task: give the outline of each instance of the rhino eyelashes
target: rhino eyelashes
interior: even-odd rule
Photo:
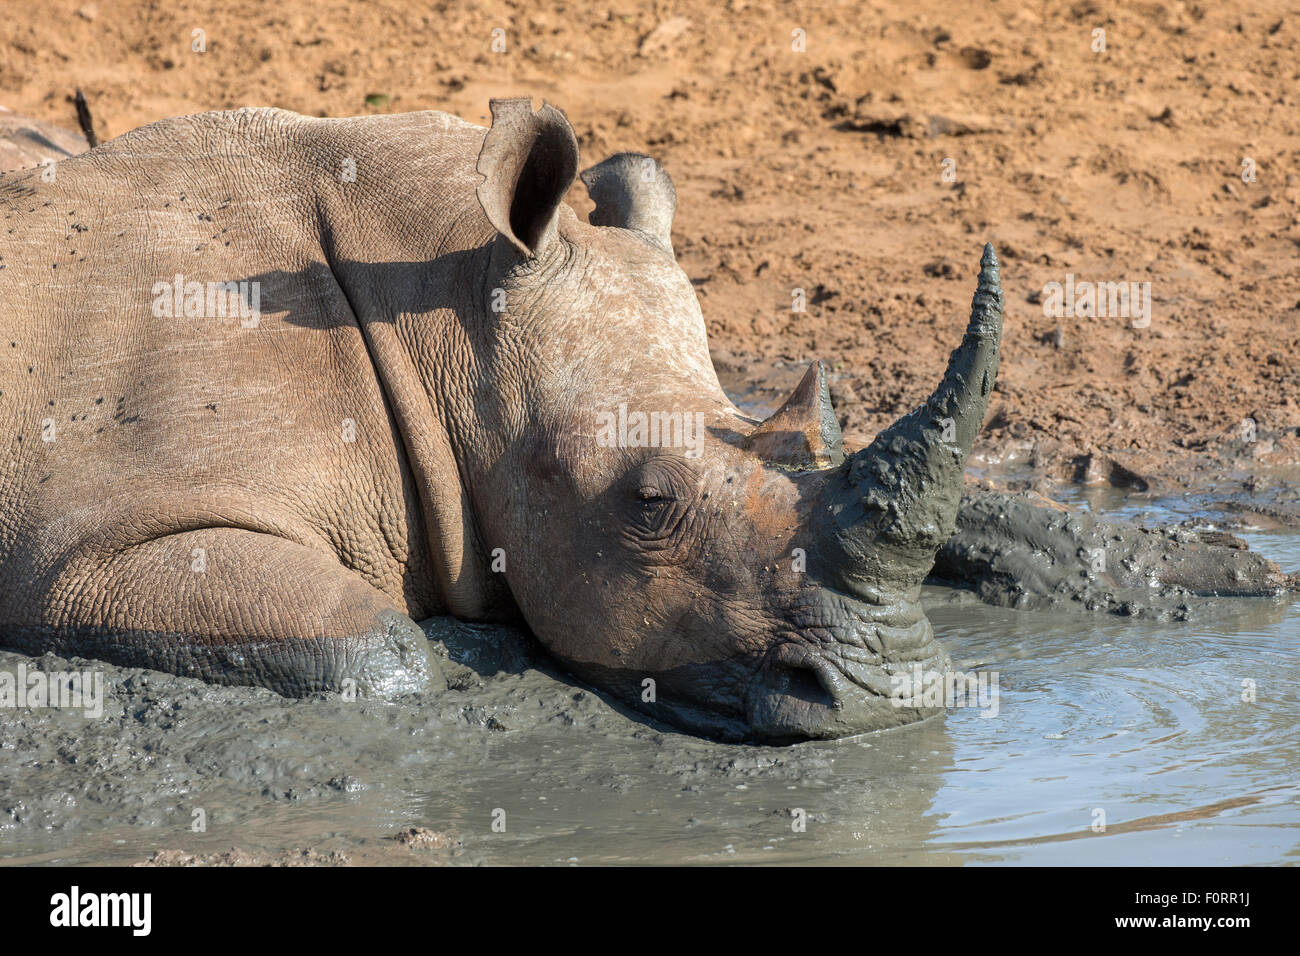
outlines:
[[[658,497],[650,499],[638,499],[633,531],[640,540],[661,540],[674,537],[682,527],[687,514],[687,506],[675,498]]]

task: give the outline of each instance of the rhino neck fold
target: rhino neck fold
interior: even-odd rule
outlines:
[[[493,611],[493,590],[476,522],[452,437],[450,420],[436,391],[426,386],[411,351],[398,330],[403,317],[387,302],[382,290],[363,285],[355,289],[350,272],[367,268],[350,262],[337,265],[326,242],[326,259],[355,316],[386,402],[396,442],[418,492],[426,539],[444,612],[471,620],[483,619]]]
[[[427,539],[437,573],[439,592],[448,613],[472,620],[484,618],[490,611],[487,582],[487,563],[455,450],[435,398],[427,392],[406,350],[401,346],[392,323],[369,323],[363,330],[380,375],[393,419],[419,492]]]

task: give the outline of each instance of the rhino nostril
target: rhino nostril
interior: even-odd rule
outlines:
[[[751,730],[758,739],[771,743],[783,743],[823,736],[822,729],[833,723],[839,704],[823,670],[815,666],[816,655],[803,649],[792,648],[768,662],[751,691],[747,705],[747,715]]]
[[[750,687],[746,703],[746,715],[752,735],[767,743],[785,743],[798,740],[836,738],[904,724],[941,712],[943,708],[904,706],[898,692],[903,676],[901,663],[881,659],[858,645],[789,640],[774,646]],[[938,646],[927,642],[909,658],[908,675],[913,666],[936,671],[946,670],[951,664]]]
[[[804,666],[777,665],[772,669],[769,689],[774,692],[810,704],[825,706],[834,706],[835,694],[833,688],[829,686],[819,670]]]
[[[802,644],[788,643],[777,647],[769,663],[769,669],[778,683],[787,682],[794,686],[796,682],[805,690],[801,695],[794,695],[793,691],[787,692],[802,699],[828,706],[834,706],[849,690],[849,684],[834,666],[815,650]]]

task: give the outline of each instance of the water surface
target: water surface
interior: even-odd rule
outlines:
[[[263,690],[207,687],[181,678],[101,665],[111,694],[102,720],[53,711],[0,712],[0,861],[48,863],[135,862],[159,850],[338,850],[357,863],[803,863],[1267,864],[1300,863],[1300,605],[1287,600],[1225,599],[1187,622],[1160,622],[1074,612],[1028,612],[987,607],[964,592],[928,587],[925,600],[936,630],[961,668],[998,676],[998,714],[962,707],[919,725],[844,741],[775,748],[715,744],[652,726],[557,674],[497,667],[492,658],[496,631],[451,623],[433,627],[481,671],[461,690],[389,703],[322,698],[289,702]],[[1300,535],[1246,531],[1253,546],[1291,571],[1300,569]],[[411,825],[448,833],[461,844],[453,855],[414,851],[390,838]],[[207,815],[207,832],[191,831],[196,807]],[[0,652],[0,669],[12,669],[25,658]]]

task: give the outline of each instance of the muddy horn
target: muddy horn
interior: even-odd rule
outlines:
[[[926,403],[878,434],[870,446],[850,457],[828,483],[816,514],[818,549],[829,569],[846,588],[874,590],[881,586],[906,587],[919,583],[931,569],[936,549],[954,533],[965,464],[982,423],[997,373],[1004,302],[997,258],[991,243],[985,245],[970,321],[961,345],[952,354],[944,379]]]

